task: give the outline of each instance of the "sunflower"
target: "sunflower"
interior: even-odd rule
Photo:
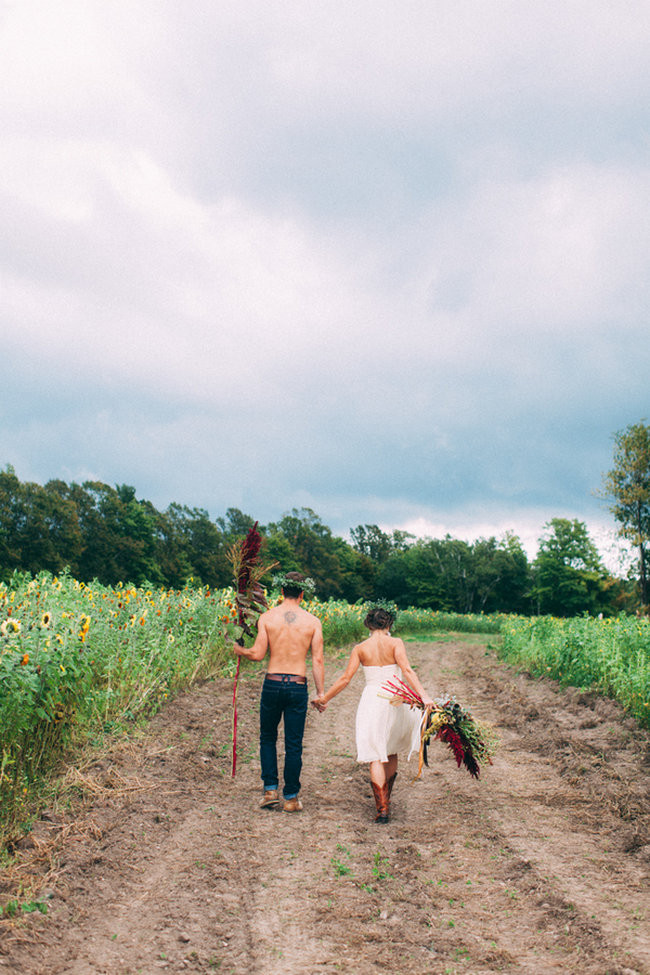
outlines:
[[[21,629],[20,621],[11,618],[4,621],[0,626],[0,634],[4,637],[12,637],[16,636],[20,633]]]
[[[40,621],[41,628],[45,629],[49,628],[52,622],[52,612],[47,611],[42,614]]]
[[[79,637],[82,643],[84,643],[86,639],[89,629],[91,620],[89,616],[82,614],[79,620],[80,630]]]

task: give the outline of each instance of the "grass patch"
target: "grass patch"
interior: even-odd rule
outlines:
[[[590,618],[559,619],[550,617],[527,619],[514,618],[503,628],[500,655],[509,663],[526,667],[536,677],[552,677],[563,684],[592,690],[615,699],[645,727],[650,727],[650,620],[622,616],[618,618],[601,620]]]

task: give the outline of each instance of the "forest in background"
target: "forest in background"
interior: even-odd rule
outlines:
[[[351,603],[364,599],[386,598],[402,607],[413,606],[458,613],[510,613],[564,616],[633,613],[640,605],[636,582],[613,577],[606,569],[583,521],[555,517],[546,524],[535,559],[530,561],[516,533],[467,542],[447,536],[441,539],[417,538],[402,530],[387,533],[372,523],[351,528],[349,541],[334,534],[310,508],[299,508],[286,513],[277,521],[261,526],[264,562],[278,562],[284,572],[296,569],[313,578],[319,599],[343,599]],[[0,472],[0,579],[7,581],[16,571],[36,574],[44,570],[57,574],[67,569],[75,579],[109,585],[124,583],[180,588],[190,579],[196,584],[220,588],[231,584],[231,569],[227,557],[228,548],[256,522],[253,516],[229,507],[224,515],[213,519],[206,510],[173,503],[161,512],[148,500],[137,498],[135,487],[90,481],[81,484],[52,480],[43,485],[20,481],[11,465]]]

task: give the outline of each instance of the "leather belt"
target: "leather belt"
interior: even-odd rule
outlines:
[[[307,684],[307,677],[293,674],[273,673],[266,673],[266,679],[286,683],[290,683]]]

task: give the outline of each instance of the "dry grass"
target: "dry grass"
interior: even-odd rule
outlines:
[[[127,776],[109,759],[105,768],[97,754],[87,755],[81,765],[67,765],[65,771],[53,785],[49,804],[29,830],[11,838],[7,845],[8,858],[0,877],[0,908],[11,902],[27,903],[34,900],[39,892],[54,886],[66,868],[61,866],[61,853],[70,837],[91,837],[96,840],[101,839],[102,831],[94,819],[86,817],[87,810],[94,803],[108,796],[118,800],[153,787],[136,776]],[[137,753],[134,743],[120,742],[115,748],[114,757]],[[0,929],[18,927],[24,919],[19,915],[0,918]],[[103,755],[103,763],[109,756]]]

